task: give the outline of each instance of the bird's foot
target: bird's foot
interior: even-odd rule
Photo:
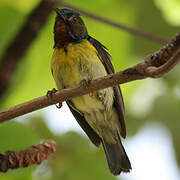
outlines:
[[[46,95],[49,99],[52,99],[53,95],[54,94],[58,91],[58,89],[57,91],[54,87],[53,89],[48,91]],[[62,106],[62,102],[58,102],[60,103],[56,104],[56,106],[59,110]]]
[[[79,83],[82,85],[87,88],[88,88],[89,83],[90,85],[91,80],[89,79],[84,79]]]
[[[79,83],[81,84],[85,87],[88,88],[89,84],[91,83],[91,79],[84,79]],[[94,92],[90,92],[89,95],[90,97],[94,98],[95,96],[95,92],[93,91]]]
[[[56,104],[56,106],[59,110],[62,106],[62,102],[58,102],[60,103]]]
[[[48,91],[46,95],[49,99],[52,99],[53,95],[54,94],[58,91],[58,89],[57,91],[54,87],[53,89]]]

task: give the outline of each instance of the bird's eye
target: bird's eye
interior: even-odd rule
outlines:
[[[74,24],[78,23],[78,18],[77,17],[73,17],[72,22]]]

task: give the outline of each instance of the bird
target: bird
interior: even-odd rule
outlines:
[[[54,9],[56,13],[54,28],[54,49],[51,64],[51,71],[57,87],[60,90],[78,85],[82,83],[87,85],[91,80],[111,74],[115,72],[111,61],[111,57],[107,50],[107,48],[97,40],[89,35],[85,24],[80,15],[80,13],[73,9],[67,8],[60,9],[55,7]],[[114,176],[118,175],[122,172],[130,172],[131,168],[131,164],[120,138],[121,135],[124,139],[126,136],[125,115],[124,104],[120,86],[116,86],[103,89],[81,96],[73,98],[67,101],[66,102],[71,112],[78,123],[87,135],[93,144],[98,147],[102,144],[110,171]]]

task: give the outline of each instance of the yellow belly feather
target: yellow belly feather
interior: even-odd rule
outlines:
[[[55,49],[53,55],[51,67],[54,78],[58,89],[69,88],[67,87],[72,87],[78,84],[84,79],[93,79],[107,75],[107,73],[97,54],[97,50],[86,40],[82,40],[82,42],[80,43],[74,44],[70,44],[66,47],[66,51],[64,48],[59,49]],[[97,98],[93,98],[88,94],[86,95],[75,98],[72,99],[73,103],[75,104],[76,108],[83,112],[91,112],[91,110],[100,109],[98,110],[103,110],[104,106],[101,101],[100,102]],[[106,88],[108,89],[100,90],[102,93],[107,93],[107,96],[108,100],[106,100],[107,104],[107,107],[111,108],[113,101],[113,92],[112,88]]]

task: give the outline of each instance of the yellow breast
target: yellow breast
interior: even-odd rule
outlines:
[[[61,89],[63,88],[61,84],[61,83],[65,83],[64,85],[67,87],[71,87],[80,83],[80,81],[88,76],[87,71],[92,68],[93,64],[96,64],[102,66],[102,65],[97,55],[97,50],[91,44],[88,40],[83,40],[81,41],[83,42],[74,44],[70,43],[66,48],[56,49],[54,51],[51,66],[52,72],[58,88]],[[83,72],[84,70],[84,76],[86,77],[81,77],[83,76]],[[104,72],[101,76],[105,73],[106,73],[104,70]],[[102,67],[100,68],[105,68],[103,67]]]
[[[92,56],[97,56],[97,51],[94,47],[88,40],[85,39],[80,42],[82,43],[71,43],[65,48],[55,49],[53,54],[52,65],[51,63],[52,69],[56,63],[65,64],[72,64],[77,62],[75,61],[78,61],[82,59],[89,59],[89,57],[93,60]]]
[[[72,87],[79,84],[83,79],[93,79],[105,76],[107,73],[105,69],[98,56],[97,50],[94,47],[88,40],[82,40],[82,42],[81,43],[73,44],[69,44],[66,48],[66,49],[63,48],[59,49],[55,49],[54,52],[51,65],[53,76],[57,85],[58,89],[62,89],[70,87]],[[82,111],[90,111],[90,109],[103,109],[104,107],[103,103],[98,100],[95,98],[93,98],[88,95],[84,95],[76,98],[73,98],[72,100],[77,108]],[[112,106],[113,96],[113,92],[112,88],[108,88],[104,90],[101,90],[102,94],[106,94],[105,100],[104,100],[108,107]],[[110,101],[107,99],[111,99]]]

